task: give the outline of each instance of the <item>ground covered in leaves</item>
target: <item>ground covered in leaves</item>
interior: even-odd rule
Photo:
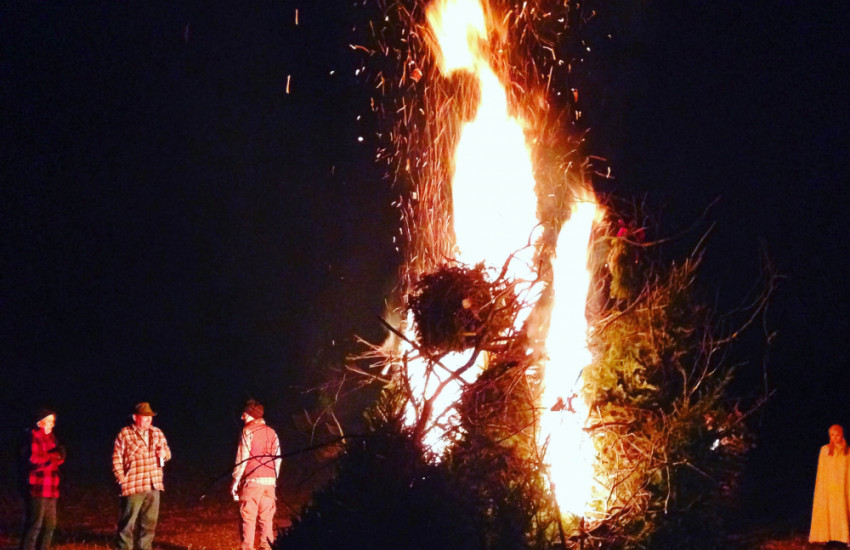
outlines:
[[[162,497],[154,548],[169,550],[221,550],[238,548],[238,508],[229,493],[229,480],[215,480],[194,475],[182,475],[178,472],[166,473],[166,490]],[[65,550],[81,550],[114,548],[114,537],[118,508],[118,500],[114,485],[107,479],[79,481],[66,478],[63,482],[62,493],[58,505],[59,525],[55,534],[53,548]],[[10,480],[4,478],[0,483],[0,550],[18,549],[23,509],[23,503]],[[276,525],[279,529],[288,525],[291,513],[287,506],[297,507],[298,491],[285,485],[279,489]]]
[[[226,482],[220,481],[212,485],[205,498],[198,499],[212,480],[193,477],[172,475],[166,482],[168,486],[161,503],[160,520],[154,547],[166,550],[221,550],[238,548],[237,506],[228,495]],[[54,548],[61,550],[87,550],[112,547],[117,509],[117,498],[113,487],[106,482],[87,481],[75,484],[66,483],[59,504],[59,526],[54,541]],[[743,547],[759,550],[791,550],[824,548],[806,543],[806,533],[801,529],[778,525],[753,530],[740,538]],[[0,486],[0,550],[12,550],[18,547],[23,504],[7,479]],[[291,504],[295,507],[306,497],[283,485],[279,495],[277,521],[278,528],[286,526],[292,513],[286,507]]]

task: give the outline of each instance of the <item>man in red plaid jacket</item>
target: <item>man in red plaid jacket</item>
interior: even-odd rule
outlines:
[[[160,429],[152,426],[152,417],[157,415],[146,401],[136,405],[132,415],[133,423],[120,431],[114,443],[113,460],[113,472],[121,490],[120,509],[117,536],[117,550],[151,550],[158,518],[160,494],[164,489],[163,482],[163,465],[172,457],[164,434]],[[134,535],[138,527],[138,536]]]
[[[27,470],[28,493],[26,515],[21,543],[21,550],[49,550],[56,525],[56,506],[59,495],[59,477],[58,468],[65,460],[65,449],[58,444],[53,431],[56,416],[54,412],[48,409],[39,409],[36,414],[36,428],[28,431],[27,441],[22,449],[22,458]]]

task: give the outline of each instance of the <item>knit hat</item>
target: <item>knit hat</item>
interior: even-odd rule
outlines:
[[[136,404],[134,408],[133,414],[140,416],[155,416],[158,414],[152,410],[148,402],[141,402]]]
[[[48,416],[57,414],[52,410],[48,408],[43,407],[38,409],[37,409],[34,416],[34,420],[36,424]]]
[[[264,412],[264,408],[260,403],[253,399],[249,399],[246,403],[243,408],[243,412],[249,415],[255,419],[262,419]]]

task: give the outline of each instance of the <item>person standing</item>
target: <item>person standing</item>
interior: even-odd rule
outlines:
[[[263,406],[253,399],[246,402],[241,419],[244,423],[236,456],[231,492],[239,504],[241,520],[240,526],[241,550],[253,550],[257,529],[261,535],[260,548],[269,548],[274,539],[273,519],[276,511],[275,487],[281,464],[279,439],[275,431],[265,424]]]
[[[52,410],[42,408],[37,411],[35,417],[36,427],[27,431],[26,441],[21,450],[23,464],[26,469],[26,478],[28,489],[25,522],[20,546],[21,550],[49,550],[57,521],[57,502],[59,495],[59,467],[65,461],[65,448],[58,444],[53,429],[55,425],[56,415]]]
[[[132,414],[132,424],[125,427],[119,432],[114,443],[113,458],[113,473],[120,487],[120,504],[116,543],[118,550],[151,550],[158,518],[160,494],[164,490],[163,481],[163,467],[166,461],[171,460],[171,453],[163,432],[158,428],[152,426],[152,417],[156,415],[147,402],[137,403]]]
[[[848,511],[848,465],[850,465],[850,450],[845,439],[842,426],[836,424],[829,428],[829,443],[820,449],[813,501],[812,517],[809,540],[813,543],[843,542],[846,546],[850,538]]]

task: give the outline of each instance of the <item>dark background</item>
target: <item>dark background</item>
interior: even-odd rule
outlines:
[[[112,440],[136,401],[150,401],[177,457],[188,467],[212,474],[227,468],[238,429],[239,406],[249,395],[262,400],[291,449],[305,443],[295,428],[299,409],[316,405],[306,392],[353,348],[354,334],[380,341],[378,321],[400,260],[393,241],[399,224],[391,189],[369,143],[368,101],[371,91],[355,73],[358,61],[349,46],[355,22],[362,24],[369,11],[341,2],[210,3],[10,1],[0,14],[0,88],[2,96],[0,351],[3,454],[35,408],[48,403],[59,410],[58,433],[71,447],[68,471],[80,476],[108,472]],[[846,265],[850,248],[846,234],[848,93],[844,76],[850,66],[847,2],[679,2],[600,3],[597,35],[613,34],[590,58],[589,151],[609,159],[616,178],[605,185],[619,197],[646,199],[671,235],[688,227],[719,197],[708,218],[718,222],[708,244],[702,284],[722,311],[741,305],[759,276],[761,250],[766,250],[785,278],[768,311],[767,328],[778,333],[769,354],[768,378],[776,393],[757,420],[761,440],[748,461],[746,506],[755,518],[807,523],[817,452],[832,422],[850,423]],[[743,378],[758,381],[762,376],[760,326],[740,350]]]

